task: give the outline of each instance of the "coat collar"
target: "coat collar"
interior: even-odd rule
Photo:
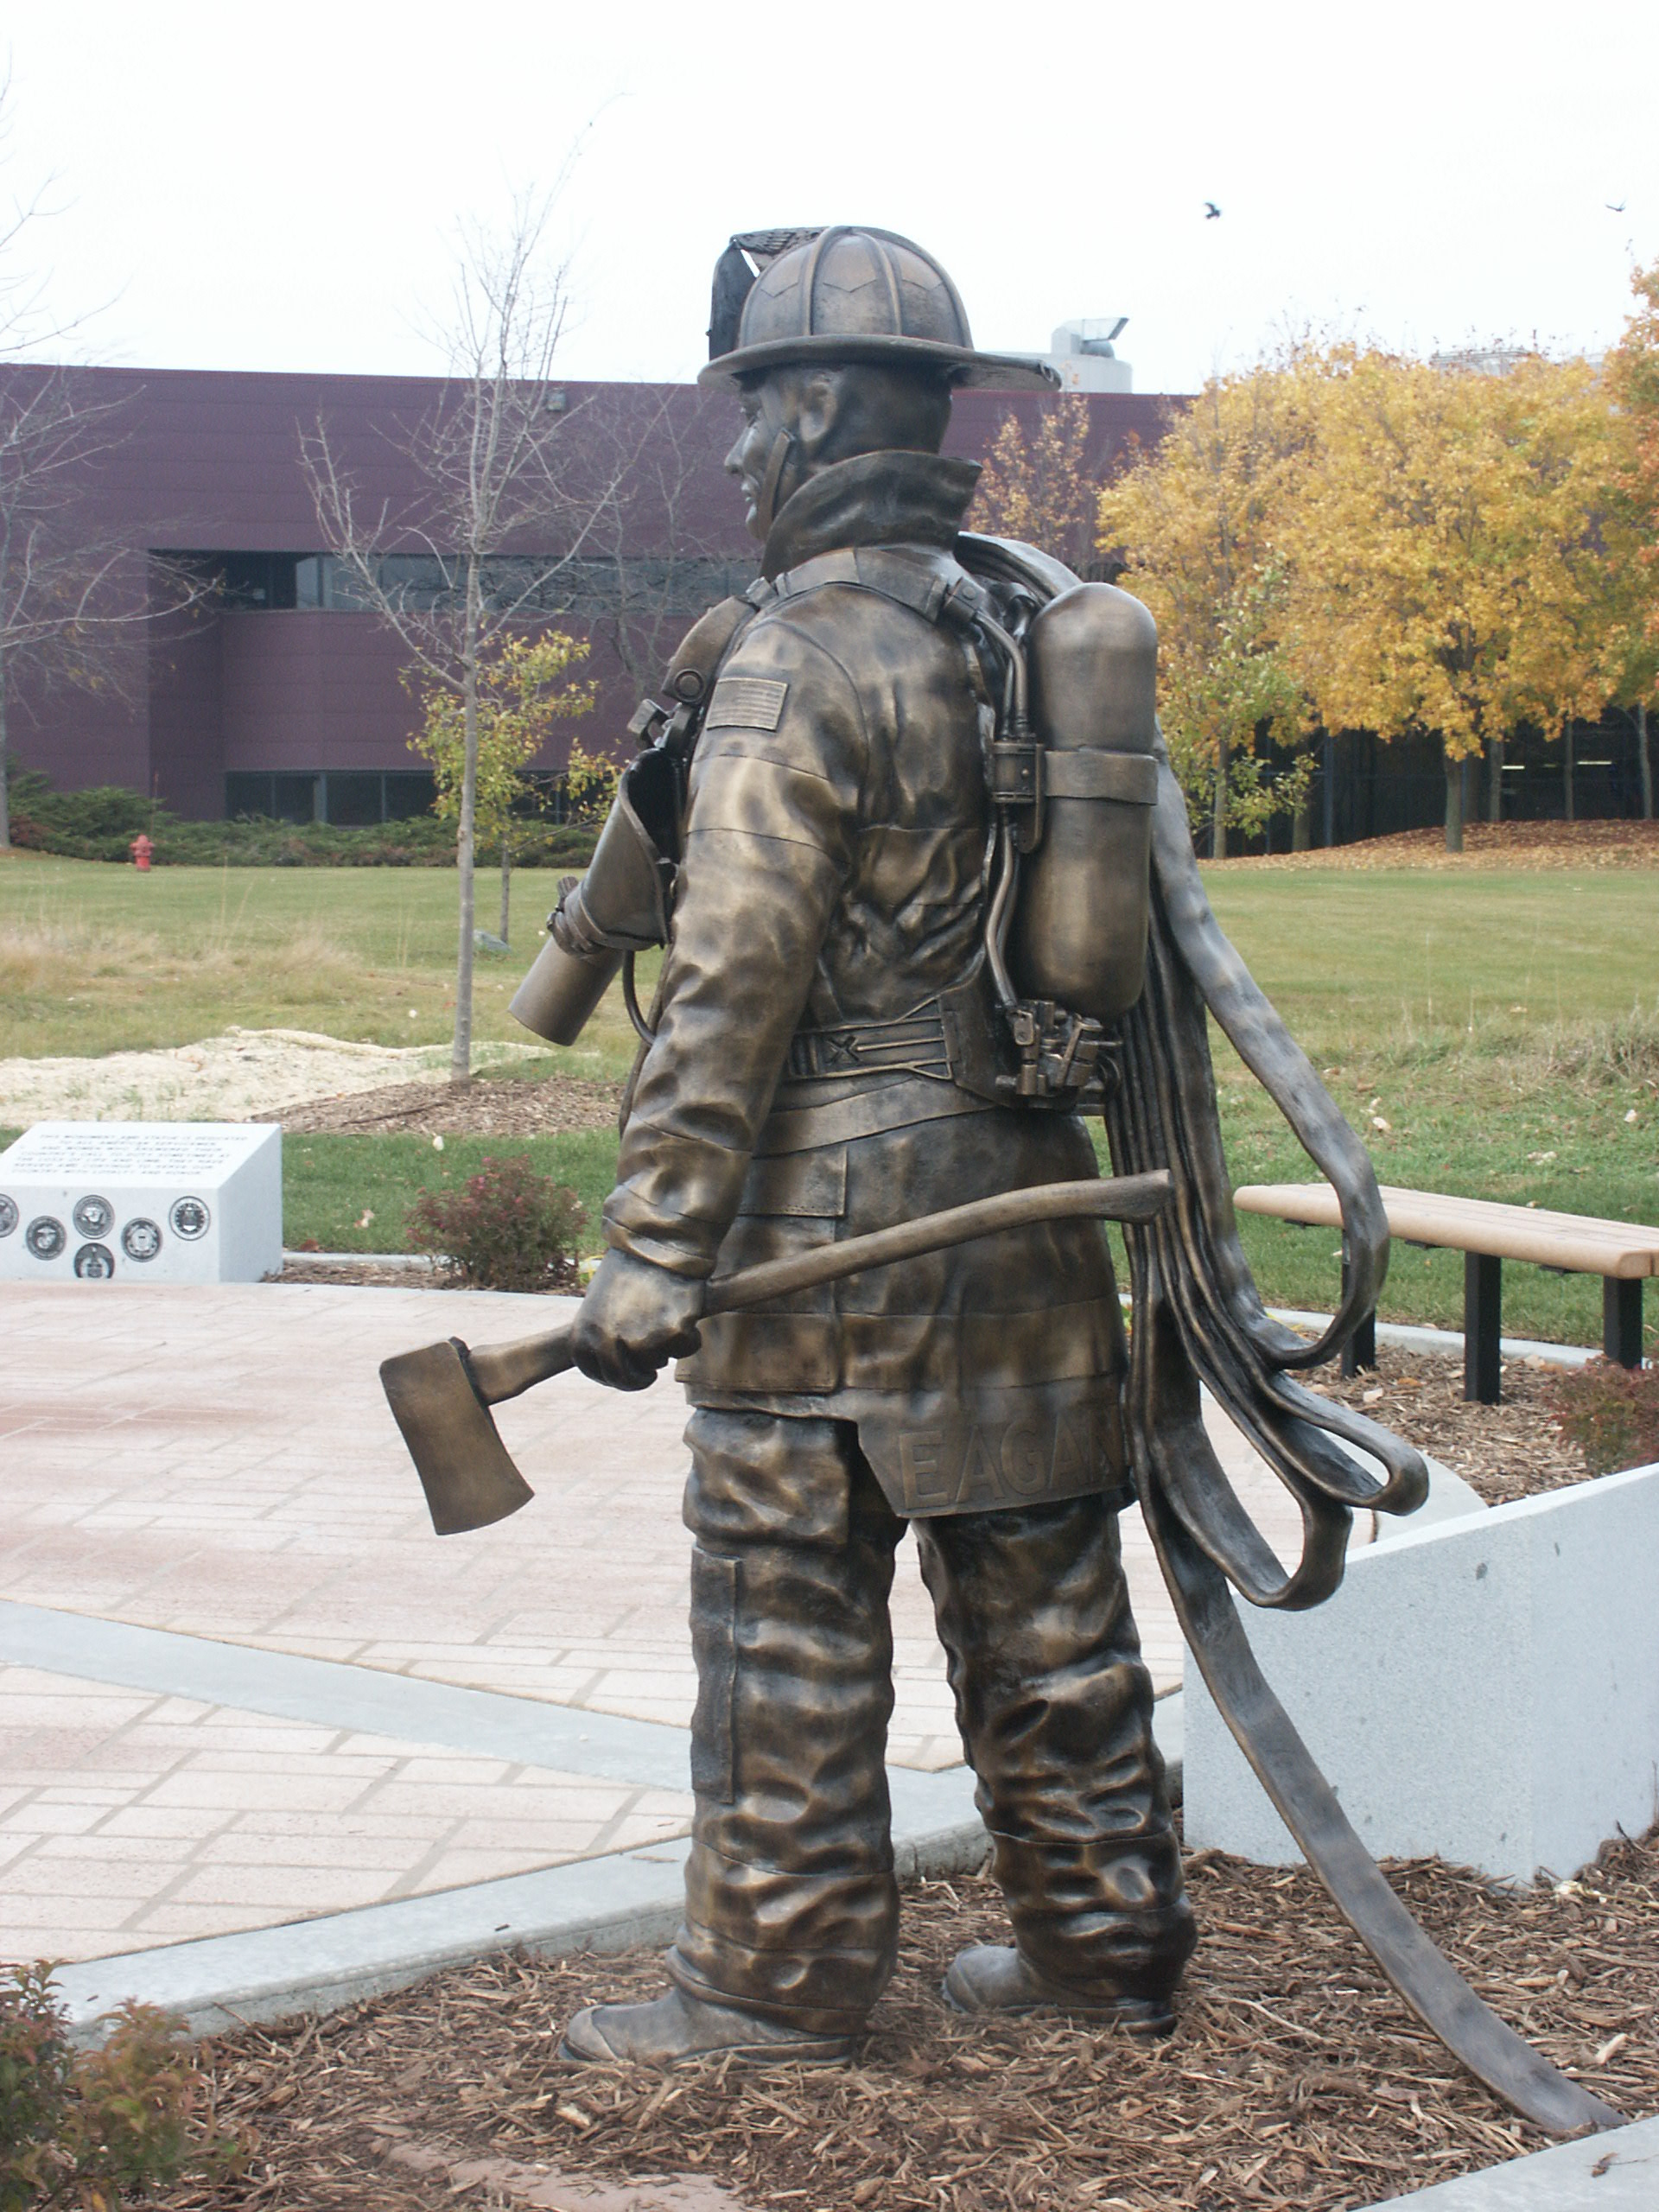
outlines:
[[[980,475],[979,464],[912,450],[887,450],[836,462],[815,473],[784,505],[766,537],[761,569],[767,580],[819,554],[844,548],[915,543],[949,550],[954,543]]]

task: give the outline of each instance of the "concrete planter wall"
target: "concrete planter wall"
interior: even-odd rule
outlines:
[[[1262,1665],[1369,1847],[1379,1858],[1434,1854],[1513,1881],[1571,1875],[1618,1832],[1642,1834],[1659,1815],[1659,1464],[1432,1526],[1355,1555],[1338,1595],[1314,1612],[1284,1616],[1240,1607]],[[1215,1847],[1268,1864],[1290,1864],[1300,1856],[1227,1732],[1189,1656],[1185,1695],[1185,1833],[1190,1847]]]

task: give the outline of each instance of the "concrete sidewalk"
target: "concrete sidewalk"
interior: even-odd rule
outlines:
[[[0,1955],[77,1961],[75,2006],[91,2015],[125,1993],[145,1955],[165,1983],[185,1945],[199,1990],[213,1943],[289,1929],[222,1967],[238,1987],[326,1955],[402,1958],[422,1940],[435,1957],[534,1923],[651,1927],[674,1889],[689,1815],[686,1729],[696,1691],[686,1626],[689,1541],[679,1522],[684,1403],[672,1382],[621,1397],[569,1376],[500,1409],[501,1432],[539,1494],[515,1519],[468,1536],[437,1540],[376,1378],[385,1355],[453,1333],[485,1344],[548,1325],[549,1300],[493,1294],[306,1285],[168,1289],[78,1285],[0,1290],[6,1355],[0,1396]],[[973,1818],[930,1606],[907,1541],[893,1597],[897,1707],[890,1741],[897,1834],[913,1846]],[[1125,1517],[1126,1550],[1145,1649],[1160,1691],[1179,1684],[1180,1641],[1138,1516]],[[1223,1446],[1276,1541],[1297,1536],[1294,1507],[1229,1430]],[[368,1945],[331,1917],[384,1914]],[[501,1887],[538,1881],[533,1910]]]

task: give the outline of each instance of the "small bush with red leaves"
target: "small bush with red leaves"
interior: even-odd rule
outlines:
[[[9,1966],[0,1975],[0,2212],[61,2205],[82,2212],[112,2212],[124,2200],[188,2174],[224,2174],[236,2166],[240,2155],[234,2139],[218,2133],[207,2113],[207,2083],[190,2055],[174,2040],[172,2022],[156,2009],[130,2003],[123,2008],[108,2038],[98,2050],[76,2051],[68,2040],[66,2019],[52,1996],[50,1965]]]
[[[1563,1438],[1580,1449],[1589,1471],[1595,1476],[1659,1461],[1659,1365],[1650,1363],[1630,1370],[1599,1356],[1578,1368],[1563,1371],[1551,1384],[1552,1411]]]
[[[575,1243],[586,1214],[573,1192],[537,1173],[524,1155],[486,1156],[480,1170],[459,1189],[423,1191],[409,1208],[407,1231],[415,1246],[442,1256],[469,1287],[516,1291],[548,1291],[576,1287]]]

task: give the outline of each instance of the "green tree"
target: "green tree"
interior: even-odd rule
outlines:
[[[570,667],[588,657],[588,645],[555,630],[534,638],[520,633],[501,639],[477,666],[472,799],[474,837],[479,848],[500,853],[500,938],[509,935],[511,873],[515,845],[527,816],[541,810],[541,794],[524,772],[553,736],[556,724],[591,712],[596,701],[594,682],[569,677]],[[451,688],[434,681],[417,664],[404,671],[404,681],[418,698],[423,721],[409,747],[431,766],[436,785],[435,810],[441,818],[459,822],[466,794],[468,757],[467,702]]]

